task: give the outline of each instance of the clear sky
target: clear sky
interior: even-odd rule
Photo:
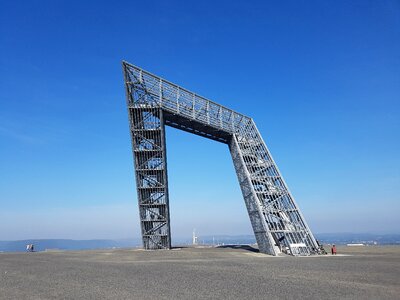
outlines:
[[[0,240],[32,238],[127,238],[140,236],[133,165],[121,65],[121,60],[126,60],[226,106],[253,117],[271,152],[312,230],[317,233],[348,232],[399,233],[400,224],[400,2],[396,0],[372,1],[125,1],[1,1],[0,9]],[[229,153],[226,145],[168,128],[167,135],[172,237],[190,237],[193,227],[200,235],[223,234],[252,234],[251,228]]]

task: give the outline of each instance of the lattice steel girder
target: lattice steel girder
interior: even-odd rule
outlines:
[[[171,248],[168,194],[165,137],[165,127],[163,119],[163,110],[155,105],[146,105],[132,101],[128,105],[132,143],[135,165],[136,180],[141,227],[143,243],[145,249],[167,249]],[[140,99],[137,93],[133,99]]]
[[[231,153],[234,165],[256,239],[261,252],[276,255],[283,251],[296,255],[306,255],[318,253],[318,246],[304,218],[295,202],[253,120],[250,118],[218,104],[163,79],[126,62],[123,62],[129,120],[135,164],[135,170],[143,243],[145,249],[167,249],[171,247],[168,187],[165,134],[165,125],[170,126],[227,144]]]

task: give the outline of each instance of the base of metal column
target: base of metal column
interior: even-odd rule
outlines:
[[[171,249],[169,206],[165,137],[165,127],[163,119],[163,112],[160,108],[154,107],[142,107],[139,105],[134,105],[129,108],[131,125],[131,132],[135,164],[139,208],[143,245],[144,249]]]

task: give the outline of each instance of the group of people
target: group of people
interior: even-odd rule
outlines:
[[[26,251],[29,252],[34,252],[34,245],[32,244],[27,244],[26,247]]]
[[[316,241],[317,243],[319,248],[319,252],[320,254],[324,254],[324,255],[328,254],[326,250],[324,248],[322,244],[317,240]],[[337,253],[337,249],[335,244],[333,244],[331,248],[331,253],[332,255],[336,255]]]

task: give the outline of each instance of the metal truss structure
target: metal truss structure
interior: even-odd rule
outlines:
[[[284,252],[294,255],[308,255],[318,253],[319,247],[280,173],[254,122],[251,118],[209,100],[133,65],[123,61],[123,68],[127,99],[127,104],[134,159],[143,245],[145,249],[171,249],[170,223],[165,132],[166,125],[227,144],[229,148],[242,192],[260,252],[275,255]]]

